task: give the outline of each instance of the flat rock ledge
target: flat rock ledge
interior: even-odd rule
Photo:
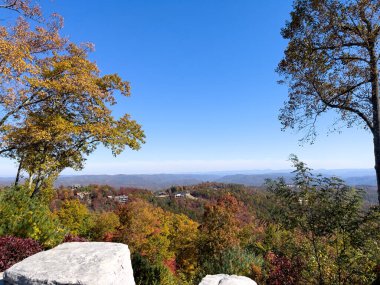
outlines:
[[[204,277],[199,285],[257,285],[257,283],[251,279],[247,277],[243,276],[231,275],[222,274],[219,274],[215,275],[206,275],[206,277]]]
[[[14,265],[4,272],[4,283],[7,285],[38,285],[42,284],[51,285],[103,285],[107,284],[114,285],[135,285],[130,257],[130,252],[127,245],[117,243],[95,242],[68,242],[60,245],[50,250],[35,254]]]

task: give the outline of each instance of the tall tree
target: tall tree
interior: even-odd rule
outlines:
[[[16,180],[17,185],[21,171],[28,172],[30,185],[33,195],[37,194],[43,183],[49,178],[55,177],[65,168],[81,169],[87,155],[96,149],[97,145],[101,144],[111,149],[113,154],[117,155],[127,146],[137,150],[144,141],[144,134],[140,126],[126,114],[118,118],[114,118],[111,106],[116,104],[116,95],[130,96],[129,83],[115,74],[101,76],[97,65],[88,59],[88,53],[93,49],[90,44],[78,46],[61,37],[59,33],[63,20],[57,16],[44,20],[40,9],[26,0],[6,0],[0,7],[16,11],[23,15],[15,21],[5,26],[0,26],[0,155],[14,159],[20,164]],[[31,18],[34,24],[29,24]]]
[[[173,257],[173,253],[170,247],[170,239],[169,220],[165,216],[165,212],[161,208],[153,206],[145,200],[137,199],[123,206],[123,205],[118,208],[117,214],[119,215],[121,226],[119,236],[115,239],[119,242],[125,243],[129,245],[133,254],[138,253],[148,258],[149,262],[161,262]]]
[[[343,181],[335,177],[324,177],[320,175],[314,175],[308,167],[295,156],[291,156],[290,160],[295,168],[292,186],[290,186],[282,179],[274,181],[267,180],[268,191],[275,195],[268,197],[274,206],[270,216],[286,229],[292,231],[296,235],[301,234],[303,241],[301,250],[297,253],[298,257],[306,258],[303,271],[298,274],[302,276],[307,272],[309,284],[368,284],[375,276],[373,271],[377,265],[380,256],[378,243],[380,231],[379,207],[375,207],[369,210],[364,210],[363,203],[363,191],[345,185]]]
[[[205,210],[203,218],[203,222],[200,228],[200,239],[199,246],[202,253],[201,260],[205,257],[214,259],[215,261],[219,262],[225,251],[230,248],[235,248],[240,246],[239,234],[241,230],[239,226],[238,215],[239,209],[242,205],[236,198],[229,194],[227,194],[218,199],[217,202],[210,203],[205,206]]]
[[[39,72],[35,75],[26,78],[28,84],[23,91],[31,96],[34,90],[38,90],[36,97],[41,98],[40,102],[25,106],[16,114],[24,117],[18,121],[12,120],[10,124],[5,124],[2,139],[3,144],[2,155],[15,159],[19,162],[19,170],[25,170],[29,175],[30,184],[34,187],[33,195],[37,194],[43,181],[52,176],[56,176],[65,168],[81,169],[87,155],[94,151],[99,142],[111,149],[114,155],[118,154],[127,146],[133,149],[138,149],[144,138],[144,134],[140,126],[126,114],[119,119],[115,119],[109,106],[116,104],[114,92],[118,91],[125,96],[129,96],[129,84],[116,75],[100,76],[96,65],[87,59],[87,50],[71,44],[67,48],[65,53],[55,54],[51,57],[46,57],[39,62]]]
[[[295,128],[308,130],[304,138],[314,140],[316,133],[315,127],[317,119],[320,115],[330,110],[336,111],[338,115],[338,121],[348,127],[359,126],[372,132],[373,138],[379,202],[380,204],[380,109],[379,86],[379,54],[380,16],[380,1],[368,0],[295,0],[291,14],[291,19],[282,30],[282,36],[289,41],[283,60],[279,64],[277,71],[283,78],[282,83],[287,83],[289,87],[289,94],[288,99],[281,111],[279,116],[284,128]]]

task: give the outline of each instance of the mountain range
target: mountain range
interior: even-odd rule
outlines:
[[[275,179],[282,176],[286,181],[291,182],[293,175],[291,171],[276,172],[271,170],[266,171],[245,171],[241,173],[231,172],[219,172],[195,174],[142,174],[130,175],[126,174],[110,175],[68,175],[60,176],[56,182],[56,186],[69,186],[77,184],[83,185],[96,184],[106,184],[115,187],[128,187],[143,188],[153,190],[161,189],[176,185],[190,185],[205,182],[214,182],[242,184],[248,186],[262,186],[266,179]],[[347,184],[355,186],[359,185],[372,186],[376,186],[375,172],[371,169],[323,170],[313,171],[316,173],[320,173],[326,176],[337,176],[345,180]],[[0,185],[8,185],[12,183],[14,178],[6,177],[0,177]]]

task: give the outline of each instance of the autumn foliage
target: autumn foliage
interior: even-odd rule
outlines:
[[[26,239],[14,237],[6,236],[4,237],[0,237],[0,272],[3,272],[14,264],[26,258],[27,257],[39,252],[43,249],[35,240],[28,238]]]
[[[318,180],[305,172],[302,165],[298,165],[301,175],[296,178],[299,186],[296,191],[279,180],[268,184],[269,192],[240,186],[203,184],[188,187],[183,191],[189,191],[196,200],[189,204],[173,196],[159,198],[151,192],[123,189],[123,193],[129,193],[128,203],[101,204],[108,196],[118,194],[118,189],[95,185],[72,190],[63,188],[56,190],[56,194],[51,203],[53,207],[52,218],[59,227],[60,234],[53,239],[45,241],[45,248],[60,242],[81,241],[109,241],[126,243],[131,249],[137,284],[197,284],[204,275],[221,273],[245,275],[263,284],[318,284],[320,279],[331,284],[338,284],[336,280],[351,280],[356,284],[375,280],[379,254],[377,242],[379,231],[373,232],[372,228],[380,229],[378,209],[366,210],[360,206],[360,196],[337,184],[320,184],[324,191],[313,188]],[[0,217],[24,217],[27,196],[10,189],[0,192]],[[44,237],[44,231],[51,231],[50,225],[41,223],[37,232],[23,232],[14,227],[13,233],[25,237]],[[4,234],[15,226],[10,219],[3,219],[0,229]],[[29,213],[31,220],[42,221],[43,212]],[[191,209],[201,218],[196,221],[186,215],[195,204],[199,205]],[[308,207],[299,203],[300,195],[308,195]],[[7,207],[10,201],[15,204],[17,199],[20,207]],[[328,221],[320,210],[328,213],[332,220]],[[157,205],[163,203],[166,199],[165,210]],[[325,177],[320,183],[330,183]],[[10,193],[19,193],[11,199]],[[360,223],[355,229],[350,225]],[[77,195],[83,191],[89,194]],[[335,187],[342,189],[337,192]],[[96,210],[91,207],[97,205]]]
[[[267,282],[268,285],[291,285],[300,283],[300,277],[301,277],[300,273],[302,269],[301,264],[299,259],[292,261],[288,258],[284,256],[277,255],[272,252],[268,252],[266,258],[270,266]]]
[[[144,134],[139,124],[126,113],[117,119],[113,115],[111,106],[116,104],[116,94],[129,97],[130,91],[129,83],[116,74],[101,75],[98,66],[89,59],[88,55],[93,49],[91,44],[77,45],[59,35],[62,24],[62,18],[54,14],[49,20],[40,21],[37,25],[30,25],[27,19],[20,17],[13,23],[0,27],[0,155],[16,160],[19,166],[16,181],[16,185],[22,172],[28,175],[28,188],[33,189],[32,196],[36,195],[42,187],[66,168],[81,169],[86,158],[100,144],[111,150],[114,155],[121,153],[126,147],[137,150],[144,141]],[[41,11],[26,1],[17,0],[12,2],[8,1],[1,7],[19,11],[30,17],[41,17]]]
[[[136,285],[196,285],[207,274],[236,274],[251,277],[261,284],[275,285],[318,284],[371,284],[375,279],[379,280],[380,240],[380,209],[364,202],[363,191],[350,187],[338,178],[317,176],[294,156],[290,157],[295,169],[292,184],[288,184],[284,179],[269,180],[264,187],[256,188],[230,184],[210,183],[188,186],[174,186],[163,190],[165,195],[157,195],[147,190],[122,188],[118,189],[102,185],[91,185],[74,188],[53,188],[55,179],[66,168],[83,169],[86,158],[100,145],[110,149],[113,155],[118,155],[127,147],[137,151],[144,142],[145,136],[141,126],[127,114],[115,118],[111,107],[117,103],[116,97],[130,95],[130,84],[116,74],[102,74],[97,64],[90,59],[89,54],[93,49],[92,44],[75,44],[60,36],[62,18],[56,15],[45,19],[40,9],[27,0],[5,0],[0,2],[0,9],[19,12],[21,16],[5,25],[0,25],[0,156],[10,158],[17,162],[18,169],[14,184],[10,187],[0,188],[0,271],[36,252],[51,248],[63,242],[90,241],[122,242],[130,247]],[[283,115],[285,126],[293,127],[293,114],[298,108],[292,108]],[[299,7],[320,6],[327,1],[297,1]],[[317,109],[313,108],[306,115],[308,120],[326,109],[318,103]],[[312,66],[315,62],[299,53],[292,53],[287,56],[294,56]],[[294,65],[283,62],[280,68],[282,73],[290,74]],[[304,88],[304,75],[296,78],[295,90]],[[333,97],[339,104],[356,103]],[[127,195],[129,199],[122,201],[115,199],[117,195]],[[335,89],[317,82],[323,91]],[[284,33],[291,33],[291,28],[302,29],[290,25]],[[289,103],[299,99],[297,91]],[[314,93],[310,98],[317,96],[323,101],[325,97]],[[297,47],[308,48],[297,43],[289,51]],[[343,119],[353,119],[343,112]],[[374,1],[358,1],[364,5]],[[314,75],[308,80],[315,81]]]

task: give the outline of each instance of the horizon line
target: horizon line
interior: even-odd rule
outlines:
[[[220,170],[210,171],[184,172],[150,172],[142,173],[144,172],[132,173],[81,173],[81,171],[76,172],[69,174],[61,174],[57,177],[85,176],[108,176],[131,175],[186,175],[241,175],[260,175],[282,173],[290,173],[294,171],[294,169],[290,168],[282,169],[257,169],[235,170]],[[319,168],[315,169],[311,169],[311,172],[326,171],[332,172],[333,171],[375,171],[375,168]],[[0,173],[0,178],[12,178],[15,176],[9,175],[1,175]],[[246,173],[248,172],[259,172],[257,173]]]

